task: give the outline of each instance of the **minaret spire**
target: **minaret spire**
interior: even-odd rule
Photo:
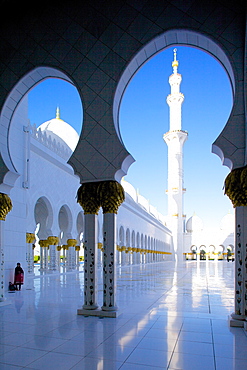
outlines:
[[[177,69],[179,64],[178,60],[176,58],[177,54],[177,50],[176,48],[173,50],[174,54],[174,59],[172,63],[173,71],[174,75],[175,74],[177,73]]]
[[[177,59],[177,49],[173,49],[174,59],[172,63],[173,73],[169,78],[169,83],[171,87],[171,92],[167,97],[167,103],[170,109],[170,129],[163,137],[168,147],[168,188],[167,192],[168,198],[168,226],[171,230],[173,234],[174,248],[177,260],[181,260],[183,256],[183,241],[184,225],[183,202],[183,195],[185,191],[183,183],[183,146],[188,136],[187,132],[182,130],[182,125],[181,108],[184,100],[184,96],[180,91],[180,85],[183,77],[177,72],[179,63]]]
[[[56,119],[60,119],[60,109],[57,105],[56,112]]]

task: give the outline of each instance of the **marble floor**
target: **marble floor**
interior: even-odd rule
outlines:
[[[7,297],[11,304],[0,307],[0,370],[32,369],[53,370],[111,370],[115,369],[128,370],[174,369],[189,370],[247,370],[247,332],[240,328],[229,328],[227,320],[234,307],[234,263],[223,261],[187,261],[178,266],[171,262],[163,262],[137,266],[117,267],[118,282],[117,301],[121,314],[117,319],[77,316],[76,311],[83,305],[83,270],[61,274],[38,275],[28,282],[26,278],[23,289],[14,293],[7,293]],[[102,277],[99,269],[99,304],[102,304]]]

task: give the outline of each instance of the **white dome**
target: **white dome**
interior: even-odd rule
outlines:
[[[235,224],[235,218],[233,214],[228,213],[228,214],[223,217],[220,224],[220,229],[228,232],[229,234],[234,232]]]
[[[186,231],[189,232],[199,232],[203,230],[203,223],[201,219],[201,218],[194,214],[193,216],[189,218],[186,224]]]
[[[42,132],[46,132],[47,136],[51,136],[51,139],[54,139],[61,144],[65,143],[70,148],[72,152],[74,151],[77,145],[79,139],[79,135],[78,134],[74,129],[74,128],[60,118],[60,114],[59,109],[57,109],[56,116],[56,118],[50,120],[45,122],[38,127]]]
[[[121,180],[121,184],[123,187],[125,192],[128,193],[135,202],[137,201],[137,197],[135,188],[128,182],[123,179]]]

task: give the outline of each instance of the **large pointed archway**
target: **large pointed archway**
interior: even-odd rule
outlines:
[[[2,134],[1,136],[0,151],[4,164],[1,168],[0,173],[0,191],[8,195],[16,180],[21,175],[15,165],[15,159],[14,157],[16,153],[11,153],[11,145],[10,130],[12,119],[17,108],[25,96],[38,84],[48,78],[57,78],[68,82],[74,85],[74,82],[63,72],[57,69],[49,67],[37,67],[31,71],[26,75],[17,83],[8,96],[3,106],[1,113],[0,125]],[[14,139],[15,141],[18,133],[13,133]]]
[[[113,107],[113,114],[116,131],[121,139],[119,124],[119,114],[121,102],[125,91],[129,83],[135,74],[148,60],[161,51],[170,46],[182,45],[195,47],[208,53],[220,62],[229,77],[233,93],[234,99],[233,109],[224,129],[212,146],[212,151],[220,157],[223,164],[231,168],[243,165],[244,161],[243,141],[244,133],[237,136],[231,135],[234,125],[236,125],[236,117],[239,122],[245,118],[239,116],[239,108],[236,102],[244,99],[241,95],[241,81],[238,80],[237,71],[234,67],[233,61],[230,56],[225,53],[222,48],[211,39],[203,34],[193,31],[181,29],[170,30],[155,38],[144,46],[134,57],[125,70],[120,79],[115,93],[115,97]]]

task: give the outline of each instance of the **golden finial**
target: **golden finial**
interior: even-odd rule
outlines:
[[[177,53],[177,49],[176,48],[173,50],[174,54],[174,59],[172,63],[172,67],[175,68],[173,67],[178,67],[179,63],[177,59],[176,60]]]
[[[56,112],[56,119],[60,119],[60,111],[59,107],[57,107]]]

